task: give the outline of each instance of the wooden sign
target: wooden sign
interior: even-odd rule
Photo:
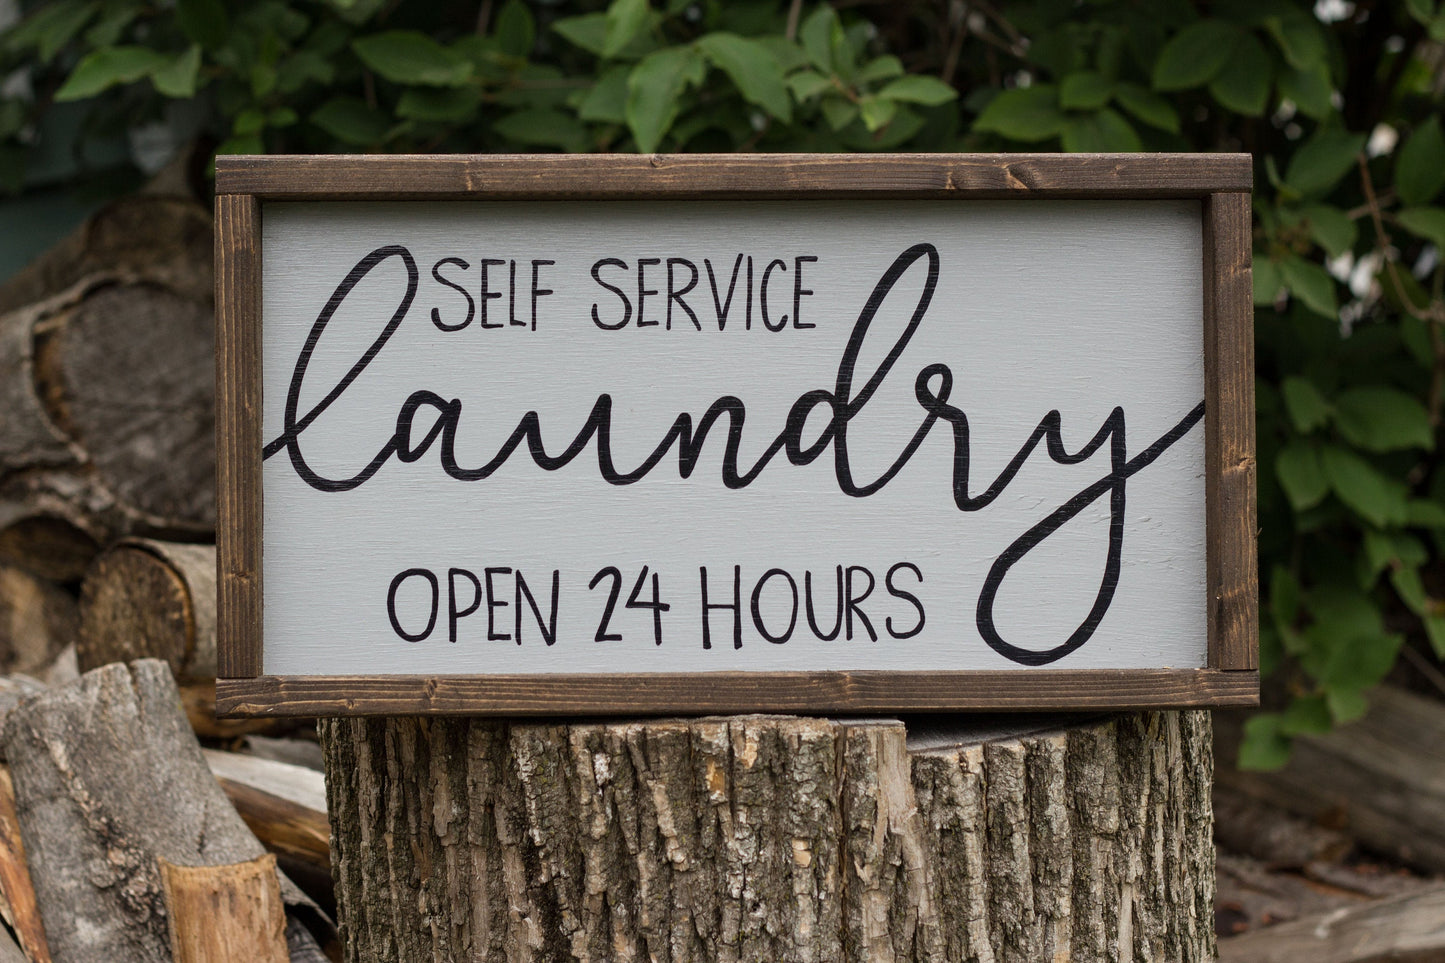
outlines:
[[[1257,697],[1248,156],[795,156],[633,157],[219,157],[217,165],[221,667],[217,704],[230,713],[334,714],[943,710],[1245,704]]]

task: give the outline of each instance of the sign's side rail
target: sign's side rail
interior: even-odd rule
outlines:
[[[1206,403],[1206,579],[1208,599],[1208,666],[1225,671],[1258,669],[1257,635],[1258,605],[1255,490],[1256,484],[1253,323],[1251,264],[1251,197],[1247,192],[1222,192],[1209,195],[1203,202],[1205,399]]]
[[[1258,672],[1207,669],[884,672],[827,672],[469,676],[364,676],[344,677],[274,676],[246,679],[217,679],[217,714],[246,716],[434,715],[682,714],[752,712],[900,713],[948,708],[963,711],[1034,711],[1040,708],[1130,710],[1257,705]]]
[[[854,197],[926,199],[946,197],[1144,199],[1204,197],[1217,192],[1250,192],[1253,183],[1249,154],[1211,154],[907,154],[853,155],[819,154],[735,155],[431,155],[221,156],[216,159],[216,194],[250,195],[263,200],[530,199],[630,199]]]
[[[262,578],[261,371],[261,229],[259,200],[251,195],[217,195],[215,213],[215,227],[218,258],[216,275],[217,457],[217,671],[219,677],[242,678],[261,675]]]

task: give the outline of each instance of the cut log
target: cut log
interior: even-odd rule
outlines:
[[[204,750],[205,758],[212,772],[246,824],[268,850],[289,863],[299,863],[330,874],[329,844],[330,834],[327,817],[325,784],[323,774],[298,766],[227,752]]]
[[[268,853],[251,861],[230,865],[177,866],[161,858],[159,862],[175,963],[289,963],[286,933],[287,919],[279,888],[275,857]]]
[[[1441,764],[1441,747],[1445,745],[1445,703],[1383,685],[1370,693],[1370,707],[1364,718],[1323,735],[1296,736],[1288,766],[1268,773],[1243,772],[1222,763],[1218,775],[1220,784],[1311,820],[1342,829],[1369,849],[1434,872],[1445,872],[1445,768]],[[1218,713],[1216,754],[1223,763],[1237,758],[1243,718],[1231,713]]]
[[[22,569],[0,564],[0,672],[36,674],[52,663],[65,646],[75,641],[79,626],[79,613],[75,597],[59,586],[37,577]]]
[[[1415,963],[1438,963],[1445,958],[1445,886],[1430,891],[1337,910],[1262,929],[1219,941],[1219,963]]]
[[[66,505],[51,506],[59,512],[49,511],[33,503],[0,503],[0,564],[20,568],[48,581],[59,583],[75,583],[80,580],[100,549],[96,534],[83,528],[84,521],[68,515],[69,509]]]
[[[315,738],[293,737],[280,738],[257,735],[247,735],[240,741],[244,752],[255,757],[304,767],[320,773],[324,773],[324,757]]]
[[[1339,860],[1353,848],[1353,840],[1345,833],[1315,824],[1221,783],[1216,783],[1213,796],[1216,843],[1224,850],[1248,856],[1272,868],[1300,869],[1315,862]]]
[[[179,695],[167,665],[152,659],[128,665],[111,665],[89,672],[73,683],[25,700],[6,719],[4,737],[15,787],[18,816],[48,942],[57,959],[80,961],[167,961],[171,958],[166,910],[157,858],[188,866],[243,862],[265,851],[239,818],[210,772],[179,706]],[[283,879],[283,895],[290,906],[315,911],[314,905]]]
[[[1001,732],[961,730],[908,748],[903,723],[768,717],[555,724],[433,718],[322,720],[338,902],[347,960],[599,960],[864,961],[1209,960],[1213,958],[1209,719],[1204,712],[1165,712]]]
[[[65,291],[92,274],[107,272],[125,272],[157,278],[193,298],[205,299],[213,289],[213,225],[209,210],[189,198],[142,193],[118,200],[97,211],[72,233],[0,286],[0,314],[7,314]]]
[[[97,558],[82,586],[80,601],[80,635],[77,653],[81,672],[113,662],[128,662],[138,658],[157,658],[167,662],[178,680],[215,679],[216,669],[216,568],[215,547],[130,538],[111,547]]]
[[[314,725],[313,720],[299,717],[253,718],[217,718],[215,714],[216,704],[216,687],[214,679],[186,681],[180,685],[182,707],[195,734],[202,739],[229,740],[256,733],[283,733]]]
[[[0,766],[0,915],[31,963],[50,963],[50,956],[20,833],[9,769]],[[6,958],[0,952],[0,962]]]
[[[132,533],[204,540],[214,531],[214,410],[213,325],[211,303],[156,281],[111,273],[92,276],[54,297],[0,317],[0,433],[0,499],[11,505],[31,505],[37,513],[60,517],[101,541]]]

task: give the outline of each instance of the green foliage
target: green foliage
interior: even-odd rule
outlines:
[[[1309,0],[1083,0],[1032,0],[963,6],[933,3],[832,5],[764,0],[603,0],[567,8],[548,2],[388,4],[378,0],[175,0],[60,0],[28,6],[21,21],[0,33],[0,76],[21,68],[27,81],[0,98],[0,186],[19,187],[27,157],[89,157],[87,144],[182,115],[220,151],[483,151],[1250,150],[1256,159],[1254,287],[1257,339],[1262,661],[1294,698],[1281,712],[1260,714],[1249,724],[1242,762],[1263,767],[1284,761],[1292,738],[1356,718],[1405,645],[1422,658],[1445,659],[1445,479],[1436,444],[1445,405],[1445,199],[1445,133],[1442,128],[1445,3],[1409,0],[1339,5],[1341,20],[1322,22]]]

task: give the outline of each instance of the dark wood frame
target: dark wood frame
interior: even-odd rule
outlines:
[[[1258,661],[1250,202],[1253,168],[1248,154],[930,155],[221,156],[216,162],[218,545],[218,715],[538,715],[627,713],[1000,711],[1250,705],[1258,700]],[[261,204],[273,200],[775,199],[1200,199],[1203,232],[1208,650],[1206,668],[918,672],[864,671],[570,675],[344,676],[265,676],[262,667],[261,340]]]

